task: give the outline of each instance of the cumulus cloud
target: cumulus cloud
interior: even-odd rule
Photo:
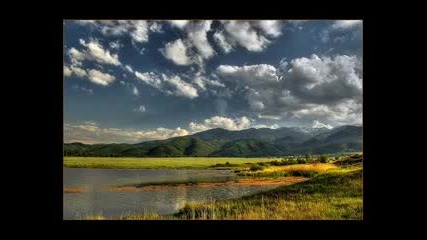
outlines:
[[[198,97],[198,93],[196,88],[195,88],[190,84],[182,80],[179,76],[175,75],[170,77],[163,74],[162,75],[164,82],[168,83],[173,87],[172,91],[172,95],[181,96],[186,97],[192,99],[196,97]]]
[[[165,57],[173,62],[178,65],[190,65],[191,63],[190,57],[187,54],[187,47],[186,47],[181,39],[180,39],[175,40],[175,41],[167,43],[164,49],[162,49],[162,52]]]
[[[204,131],[215,128],[223,128],[229,130],[240,130],[248,128],[251,124],[251,120],[245,116],[238,118],[233,119],[224,117],[216,116],[211,118],[207,119],[200,123],[191,122],[189,125],[189,131],[193,133]]]
[[[134,41],[140,43],[145,43],[149,41],[149,33],[151,32],[162,33],[162,24],[158,22],[154,21],[138,20],[82,20],[76,22],[80,24],[90,26],[92,29],[100,31],[103,35],[110,36],[117,36],[128,35]]]
[[[322,103],[332,103],[344,99],[349,99],[362,95],[362,79],[360,76],[361,65],[356,56],[352,56],[340,55],[333,58],[327,57],[319,57],[313,54],[310,58],[297,58],[291,61],[290,65],[291,67],[284,77],[285,78],[284,85],[287,89],[292,89],[293,95],[311,102]]]
[[[256,52],[260,52],[264,50],[271,42],[270,38],[275,38],[281,35],[281,25],[280,21],[272,21],[268,20],[252,21],[226,20],[228,21],[221,21],[222,25],[221,29],[217,31],[214,35],[214,39],[219,46],[220,46],[225,53],[229,53],[234,47],[239,46],[246,48],[249,51]]]
[[[134,21],[133,23],[132,21],[133,27],[133,32],[132,30],[130,34],[132,37],[134,41],[142,43],[144,42],[148,42],[148,31],[149,31],[147,22],[145,21]]]
[[[85,77],[86,75],[87,77],[87,73],[86,70],[83,69],[79,67],[75,66],[70,66],[70,71],[71,69],[72,74],[74,74],[81,78]]]
[[[170,20],[169,22],[171,25],[180,29],[184,28],[187,24],[188,24],[189,20]]]
[[[86,70],[83,69],[77,66],[73,66],[73,65],[69,67],[68,66],[64,66],[64,75],[65,77],[69,77],[73,75],[75,75],[81,78],[82,78],[88,75],[87,74]]]
[[[223,81],[231,82],[244,91],[250,108],[257,114],[259,118],[278,119],[285,117],[289,118],[324,121],[335,124],[348,124],[361,121],[362,72],[360,60],[355,56],[340,55],[332,57],[312,55],[308,58],[304,57],[293,59],[289,62],[283,59],[278,66],[262,64],[258,65],[240,66],[221,65],[216,70],[216,75]]]
[[[205,60],[212,58],[216,54],[208,39],[207,34],[211,29],[212,20],[195,21],[179,20],[177,21],[170,21],[171,25],[176,27],[183,31],[183,36],[180,38],[171,42],[167,43],[165,47],[161,50],[166,58],[173,61],[176,65],[185,65],[196,64],[203,66]]]
[[[164,31],[163,32],[163,28],[162,24],[161,24],[157,22],[152,22],[149,28],[150,31],[157,33],[163,33]]]
[[[278,78],[275,67],[270,65],[265,64],[253,65],[242,66],[220,65],[217,69],[217,74],[225,80],[239,81],[239,84],[243,84],[251,87],[260,86],[265,86],[273,84],[277,84]]]
[[[312,128],[325,128],[330,129],[334,128],[332,126],[328,124],[324,124],[318,121],[319,120],[314,120],[313,123]]]
[[[78,124],[64,123],[64,141],[68,143],[73,142],[81,142],[89,144],[104,143],[135,143],[154,140],[159,140],[188,135],[188,131],[184,129],[178,128],[175,129],[159,128],[152,130],[135,130],[129,129],[107,128],[103,128],[94,122],[88,121]]]
[[[114,82],[115,78],[115,77],[107,73],[104,73],[95,69],[91,69],[88,73],[88,79],[92,82],[99,85],[106,86],[107,86],[113,82]]]
[[[87,42],[80,38],[79,43],[86,48],[82,50],[77,50],[76,48],[72,48],[68,50],[68,54],[70,58],[71,64],[75,66],[81,66],[83,61],[87,60],[96,62],[102,64],[108,64],[118,66],[121,64],[118,58],[118,54],[111,54],[109,50],[103,48],[103,47],[98,40],[94,39]]]
[[[187,35],[188,39],[192,46],[194,46],[203,59],[207,59],[211,58],[214,54],[215,53],[213,49],[208,41],[207,36],[207,32],[211,31],[211,27],[212,21],[206,20],[208,21],[193,22],[189,23],[186,27]]]
[[[281,25],[279,21],[275,20],[260,20],[262,21],[257,21],[255,24],[267,35],[273,37],[277,37],[281,35]]]
[[[200,89],[204,91],[208,90],[208,86],[209,88],[210,86],[224,88],[225,86],[225,85],[217,80],[210,79],[201,72],[198,72],[188,78],[193,79],[194,79],[193,81],[196,86]]]
[[[223,31],[217,31],[219,32],[215,32],[213,36],[214,40],[221,48],[224,53],[228,53],[232,51],[233,50],[233,46],[228,42]]]
[[[185,35],[182,39],[180,38],[166,44],[164,48],[160,50],[166,58],[178,65],[186,65],[195,64],[202,65],[205,60],[210,58],[214,56],[215,52],[209,42],[207,37],[207,33],[211,30],[212,21],[208,20],[204,21],[187,21],[180,29],[184,31]]]
[[[147,84],[155,88],[160,89],[162,88],[162,81],[159,77],[158,75],[153,72],[145,72],[141,73],[137,71],[135,71],[135,76],[142,81]]]
[[[68,77],[72,75],[72,72],[70,68],[66,66],[63,67],[63,72],[65,77]]]
[[[180,76],[176,75],[157,74],[153,72],[149,72],[141,73],[135,70],[135,76],[145,83],[160,90],[165,93],[171,95],[180,96],[192,99],[198,96],[198,91],[194,86],[187,82],[181,79]]]

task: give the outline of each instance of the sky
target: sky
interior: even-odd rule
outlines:
[[[240,130],[250,128],[274,128],[287,127],[332,128],[344,125],[362,125],[362,20],[259,20],[253,21],[231,20],[164,20],[160,21],[152,20],[65,20],[64,26],[64,142],[101,143],[135,143],[188,135],[218,127],[230,130]]]

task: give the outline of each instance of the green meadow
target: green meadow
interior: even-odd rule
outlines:
[[[101,157],[64,157],[64,167],[77,168],[106,168],[110,169],[114,168],[127,169],[205,169],[210,168],[217,164],[222,164],[225,168],[227,162],[232,166],[242,166],[246,163],[251,163],[266,162],[276,160],[281,158],[213,158],[193,157],[171,158],[129,158],[115,157],[111,158]]]

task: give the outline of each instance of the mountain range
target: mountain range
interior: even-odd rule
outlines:
[[[299,154],[323,154],[343,152],[361,151],[362,147],[362,126],[355,126],[347,125],[331,129],[325,128],[308,128],[284,127],[276,129],[264,128],[253,128],[237,131],[233,131],[217,128],[182,137],[176,137],[164,140],[148,141],[135,144],[102,144],[64,143],[64,156],[133,157],[242,157],[266,157],[281,156]]]

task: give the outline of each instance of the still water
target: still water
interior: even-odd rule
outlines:
[[[174,213],[184,206],[186,202],[201,201],[211,201],[215,200],[235,198],[274,188],[276,186],[225,186],[205,188],[196,186],[188,188],[169,188],[145,191],[133,192],[117,192],[107,190],[108,187],[139,183],[172,181],[201,180],[215,179],[218,180],[232,180],[236,178],[235,174],[227,170],[138,170],[116,169],[95,169],[73,168],[64,168],[63,175],[63,182],[64,188],[81,188],[86,191],[82,193],[63,193],[63,219],[83,219],[87,216],[101,215],[110,219],[116,219],[126,215],[135,214],[146,212],[155,212],[161,215],[166,215]]]

